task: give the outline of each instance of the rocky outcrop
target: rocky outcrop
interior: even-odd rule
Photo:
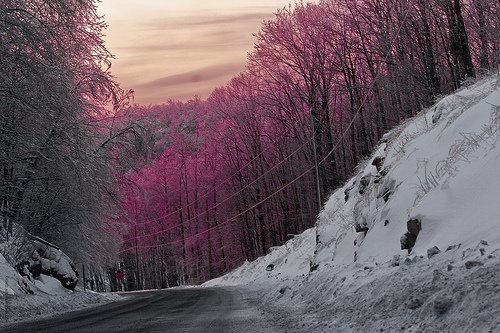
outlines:
[[[410,253],[416,242],[417,237],[419,233],[421,230],[421,222],[417,219],[412,219],[407,222],[407,229],[408,231],[402,236],[400,240],[401,244],[401,249],[403,250],[407,249],[409,254]]]
[[[78,278],[79,274],[73,264],[72,260],[58,247],[38,237],[26,234],[26,249],[16,265],[17,270],[21,276],[27,277],[29,279],[38,279],[41,274],[51,276],[59,280],[64,287],[70,290],[74,290],[78,282]]]

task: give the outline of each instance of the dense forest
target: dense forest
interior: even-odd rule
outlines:
[[[318,211],[331,192],[356,171],[355,167],[370,151],[386,131],[431,104],[441,95],[452,92],[475,77],[498,67],[500,8],[496,1],[423,0],[407,1],[384,0],[329,1],[312,4],[300,3],[278,10],[273,19],[265,21],[257,34],[254,48],[249,54],[246,69],[225,86],[215,89],[207,100],[193,99],[187,102],[170,101],[162,105],[132,107],[126,111],[129,116],[144,121],[151,134],[143,143],[145,152],[139,166],[123,170],[117,184],[121,211],[112,222],[124,226],[124,244],[120,254],[123,268],[135,274],[129,281],[130,288],[149,288],[188,283],[199,283],[228,271],[247,259],[251,260],[268,252],[270,247],[282,244],[294,235],[314,225]]]
[[[113,185],[112,146],[119,140],[127,140],[128,134],[119,135],[123,130],[112,127],[106,119],[126,105],[130,93],[120,89],[109,72],[111,55],[104,46],[102,36],[105,25],[97,14],[95,0],[0,0],[0,232],[0,244],[10,240],[9,246],[3,246],[4,255],[14,267],[22,257],[24,237],[17,226],[21,226],[31,234],[42,237],[60,246],[78,262],[94,262],[98,265],[113,264],[120,245],[119,235],[107,224],[112,203],[104,193]]]
[[[0,213],[4,238],[13,233],[12,225],[19,224],[32,233],[60,245],[82,262],[94,265],[95,277],[102,267],[125,270],[127,289],[153,288],[203,282],[268,252],[270,247],[280,245],[298,233],[314,225],[318,213],[329,194],[355,172],[355,166],[364,159],[386,131],[426,107],[441,96],[471,82],[475,77],[499,68],[500,59],[500,2],[491,0],[324,0],[313,4],[300,2],[278,10],[272,19],[263,22],[248,57],[247,68],[222,87],[216,88],[206,100],[173,101],[151,106],[128,105],[131,93],[120,89],[110,74],[110,55],[101,38],[105,24],[97,14],[94,0],[56,0],[14,1],[0,0],[0,120]]]

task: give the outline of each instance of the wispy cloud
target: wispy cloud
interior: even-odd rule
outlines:
[[[177,29],[186,28],[192,28],[216,26],[240,24],[244,24],[247,22],[251,22],[260,21],[266,18],[272,17],[272,14],[265,12],[256,12],[252,13],[230,13],[210,15],[193,15],[181,16],[172,18],[167,21],[163,20],[149,23],[140,28],[144,30],[169,30],[173,28]]]
[[[254,40],[253,34],[259,30],[262,20],[270,18],[277,7],[262,1],[263,6],[245,6],[217,8],[217,10],[169,11],[139,15],[130,17],[122,15],[111,21],[108,39],[110,51],[118,57],[114,62],[113,71],[125,88],[135,89],[136,102],[141,103],[161,102],[171,98],[187,99],[196,94],[206,98],[212,89],[225,83],[243,69],[246,55],[252,48]],[[135,0],[126,0],[130,3]]]
[[[172,86],[176,86],[188,84],[199,83],[210,81],[233,74],[241,70],[243,66],[239,63],[235,63],[233,64],[215,65],[186,72],[178,74],[165,76],[166,77],[159,78],[140,85],[136,88],[145,89],[149,89],[168,88]]]

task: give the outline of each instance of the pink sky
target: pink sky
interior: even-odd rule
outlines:
[[[116,57],[113,62],[112,71],[124,88],[135,90],[135,103],[148,104],[166,102],[169,98],[185,100],[197,94],[205,99],[214,87],[222,85],[244,68],[247,52],[251,51],[254,40],[253,34],[259,31],[261,20],[272,17],[272,13],[278,8],[288,5],[291,0],[254,0],[250,1],[232,0],[104,0],[99,6],[99,12],[105,15],[105,19],[109,26],[105,38],[108,48]]]

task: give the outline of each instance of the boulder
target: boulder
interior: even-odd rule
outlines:
[[[355,226],[355,231],[359,233],[360,232],[367,232],[368,230],[368,226],[367,228],[366,224],[362,224],[356,223]]]
[[[483,263],[479,261],[469,261],[465,262],[465,265],[466,269],[470,269],[474,267],[481,266],[483,265]]]
[[[385,158],[380,156],[376,156],[372,162],[372,165],[376,167],[376,168],[379,173],[382,169]]]
[[[436,246],[433,247],[427,250],[427,256],[429,259],[437,254],[439,254],[441,252],[439,248]]]
[[[421,222],[417,219],[412,219],[407,222],[407,226],[408,232],[407,232],[402,236],[400,240],[401,244],[401,248],[402,250],[407,249],[409,254],[410,253],[416,242],[417,237],[419,233],[421,230]]]

